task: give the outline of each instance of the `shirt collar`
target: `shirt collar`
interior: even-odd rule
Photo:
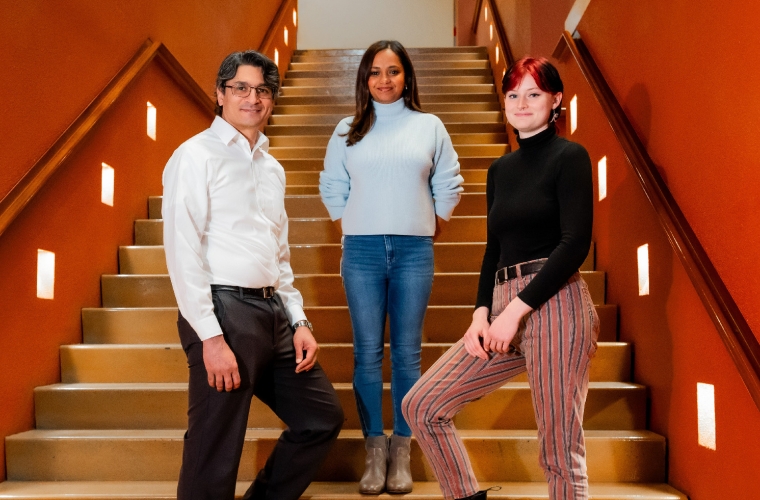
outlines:
[[[216,134],[225,145],[229,146],[239,140],[245,141],[245,145],[248,146],[248,139],[235,128],[220,116],[217,115],[209,128]],[[257,141],[251,149],[252,152],[259,148],[264,152],[268,152],[269,144],[269,139],[261,131],[258,136]]]

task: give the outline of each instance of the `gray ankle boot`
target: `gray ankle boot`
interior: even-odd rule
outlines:
[[[404,437],[392,435],[390,439],[389,452],[389,463],[386,484],[387,493],[411,493],[413,485],[410,467],[410,447],[411,437]]]
[[[365,467],[365,471],[361,479],[359,491],[363,494],[371,494],[378,495],[384,491],[386,482],[388,447],[388,436],[367,437],[365,445],[366,452]]]

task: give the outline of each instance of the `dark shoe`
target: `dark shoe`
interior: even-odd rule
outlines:
[[[410,447],[411,437],[404,437],[392,435],[390,439],[389,452],[389,461],[386,484],[386,489],[388,493],[397,494],[412,492],[413,485],[410,468]]]
[[[456,500],[486,500],[487,498],[487,491],[489,490],[482,490],[470,496],[462,498]]]
[[[368,437],[365,444],[366,453],[365,466],[365,471],[361,479],[359,490],[361,494],[367,494],[378,495],[384,491],[386,484],[386,480],[388,453],[388,436],[384,436]]]

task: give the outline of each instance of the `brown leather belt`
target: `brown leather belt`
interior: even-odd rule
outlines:
[[[224,291],[236,293],[242,298],[245,296],[250,296],[267,299],[273,297],[275,293],[274,287],[252,288],[224,285],[217,285],[211,284],[211,291]]]
[[[541,259],[541,260],[515,265],[499,269],[496,273],[496,284],[500,284],[512,279],[519,277],[537,273],[544,265],[548,259]]]

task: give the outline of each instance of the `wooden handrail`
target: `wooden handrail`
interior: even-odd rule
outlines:
[[[260,45],[259,46],[258,51],[264,54],[268,51],[278,31],[277,28],[283,18],[286,14],[288,8],[292,2],[292,0],[282,0],[278,9],[264,36]]]
[[[679,207],[618,101],[582,40],[565,31],[554,52],[554,57],[559,59],[566,50],[570,50],[586,81],[590,86],[622,148],[627,160],[632,167],[646,196],[652,205],[672,247],[682,263],[694,287],[723,341],[756,405],[760,410],[760,344]]]
[[[502,20],[494,0],[486,0],[489,8],[490,8],[493,21],[497,34],[498,41],[507,63],[507,67],[511,66],[515,61],[514,55],[511,49]],[[478,0],[475,8],[475,12],[472,24],[472,32],[476,34],[479,25],[481,8],[484,0]]]
[[[125,91],[151,62],[155,58],[162,63],[172,78],[176,80],[180,88],[194,98],[212,115],[214,114],[214,102],[195,81],[161,42],[154,42],[148,39],[131,59],[116,75],[81,114],[75,120],[0,202],[0,235],[4,232],[46,182],[68,157],[72,154]]]

